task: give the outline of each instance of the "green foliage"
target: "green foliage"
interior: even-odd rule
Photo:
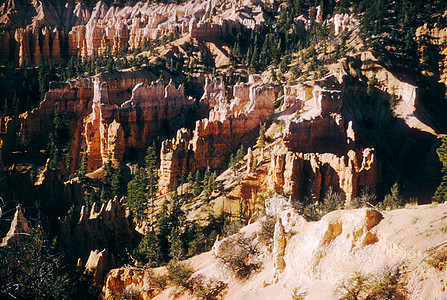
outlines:
[[[82,156],[78,172],[79,179],[82,184],[85,180],[85,176],[87,173],[87,154],[85,150],[82,155]]]
[[[370,190],[368,186],[365,186],[361,191],[360,195],[351,200],[349,204],[349,208],[355,209],[365,207],[369,204],[374,205],[376,204],[376,195],[372,192]]]
[[[407,299],[408,293],[406,286],[405,270],[401,266],[397,265],[396,266],[384,268],[381,272],[373,274],[366,274],[356,273],[338,287],[337,291],[339,295],[339,299],[347,300],[370,299]]]
[[[182,295],[186,291],[188,291],[198,299],[209,300],[220,299],[224,290],[227,288],[227,284],[219,280],[212,278],[206,278],[204,275],[200,274],[193,276],[194,270],[188,263],[175,260],[171,260],[166,266],[167,272],[167,277],[172,284],[177,286],[177,290],[174,291],[173,298],[177,298]]]
[[[256,147],[260,149],[264,147],[265,145],[265,134],[266,130],[265,125],[261,123],[260,126],[259,132],[259,136],[257,140]]]
[[[134,257],[140,262],[144,264],[159,265],[168,262],[171,258],[180,259],[196,255],[209,250],[212,246],[218,234],[222,234],[227,219],[223,213],[217,219],[212,215],[209,216],[206,225],[200,225],[196,222],[186,222],[185,214],[180,208],[178,200],[173,199],[173,205],[170,211],[168,208],[168,203],[165,202],[156,217],[155,226],[153,231],[147,233],[133,253]]]
[[[179,262],[175,260],[171,260],[166,266],[169,281],[173,284],[187,288],[188,290],[192,290],[193,286],[191,279],[192,274],[196,271],[188,264],[183,262]]]
[[[3,266],[0,270],[0,298],[5,299],[71,299],[74,292],[74,278],[69,276],[63,268],[61,255],[55,252],[55,245],[46,239],[42,229],[39,228],[32,231],[29,236],[24,236],[18,245],[10,247],[0,247],[0,262]]]
[[[261,229],[257,234],[260,243],[267,245],[269,245],[273,243],[274,232],[275,228],[276,220],[275,218],[270,216],[266,216],[264,220],[261,221]]]
[[[440,146],[436,151],[438,155],[439,159],[439,160],[442,164],[442,177],[441,182],[437,188],[437,189],[433,197],[433,201],[434,200],[441,203],[447,200],[447,137],[444,137]]]
[[[379,203],[379,208],[383,210],[388,209],[386,208],[395,209],[405,206],[405,201],[403,197],[400,193],[400,188],[398,183],[396,182],[391,188],[391,193],[386,195],[382,203]]]
[[[145,169],[137,167],[135,171],[135,174],[131,181],[129,181],[127,188],[127,206],[132,214],[133,218],[137,220],[143,220],[147,219],[147,215],[148,201],[147,203],[148,198],[147,179]]]
[[[341,208],[344,204],[345,199],[344,198],[339,192],[334,191],[333,187],[331,185],[328,190],[323,199],[323,202],[319,205],[319,209],[320,209],[323,215],[330,212]]]

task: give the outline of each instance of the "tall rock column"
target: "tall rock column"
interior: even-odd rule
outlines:
[[[273,283],[277,282],[281,273],[284,271],[285,265],[284,257],[286,244],[285,232],[280,218],[278,216],[275,226],[274,235],[273,256],[274,262],[273,279]]]

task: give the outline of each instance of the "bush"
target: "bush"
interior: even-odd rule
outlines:
[[[234,236],[223,241],[220,247],[220,252],[217,257],[234,272],[237,278],[242,279],[246,279],[250,276],[252,272],[259,270],[261,266],[260,262],[256,261],[256,257],[259,253],[256,243],[255,245],[253,237],[246,237],[239,233]]]
[[[227,284],[219,280],[213,278],[209,279],[204,276],[205,275],[200,274],[193,276],[192,275],[195,271],[189,264],[171,260],[166,267],[168,272],[167,277],[172,284],[180,287],[174,292],[173,296],[175,299],[187,291],[195,296],[199,299],[209,300],[214,299],[220,299],[224,291],[227,287]]]
[[[349,208],[354,209],[359,208],[366,207],[368,203],[372,205],[376,205],[376,195],[372,192],[370,190],[368,186],[367,186],[362,189],[362,190],[359,196],[352,199],[350,203],[349,204]]]
[[[223,293],[229,285],[221,281],[213,278],[209,279],[202,275],[203,274],[199,274],[193,278],[193,286],[194,284],[193,292],[196,297],[200,299],[207,300],[211,300],[220,299],[223,297]]]
[[[342,207],[344,203],[344,198],[339,192],[335,192],[332,187],[329,187],[329,188],[326,194],[323,199],[323,201],[320,205],[319,208],[321,212],[323,215],[330,212],[338,209]]]
[[[382,203],[379,203],[379,208],[383,210],[387,209],[388,208],[392,209],[396,209],[405,205],[405,203],[404,199],[400,193],[400,189],[398,184],[397,182],[392,186],[391,191],[391,193],[386,195]]]
[[[267,215],[265,219],[261,221],[261,230],[257,234],[259,242],[267,246],[273,243],[274,231],[275,230],[276,218]]]
[[[348,300],[367,299],[407,299],[408,292],[406,288],[406,279],[404,275],[404,268],[400,265],[391,266],[386,267],[380,272],[376,274],[369,274],[365,275],[357,272],[350,278],[339,286],[337,290],[340,299]]]
[[[169,280],[172,284],[180,286],[185,288],[188,290],[192,290],[193,284],[191,279],[191,275],[195,272],[193,268],[187,263],[179,262],[175,260],[171,260],[166,266],[167,272],[167,276]]]
[[[432,253],[429,258],[427,258],[426,262],[431,266],[440,271],[443,271],[447,266],[447,253],[446,249],[442,249]]]

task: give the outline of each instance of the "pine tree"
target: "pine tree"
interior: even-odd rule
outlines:
[[[265,130],[265,125],[261,123],[260,126],[259,132],[259,136],[257,140],[256,146],[260,149],[264,147],[265,145],[265,134],[266,128]]]
[[[444,137],[441,145],[436,151],[438,155],[439,159],[443,166],[442,169],[442,177],[441,182],[436,191],[433,197],[434,200],[438,202],[443,202],[447,200],[447,137]]]
[[[147,202],[148,192],[147,185],[146,172],[141,168],[137,168],[134,176],[128,184],[127,193],[128,197],[127,198],[127,204],[134,218],[141,221],[146,219]]]
[[[78,172],[79,179],[81,183],[84,183],[85,180],[85,176],[87,172],[87,154],[85,150],[82,155],[82,156],[79,169]]]
[[[68,152],[65,157],[65,167],[68,174],[70,174],[71,170],[72,158],[70,152]]]
[[[48,90],[47,84],[48,84],[47,76],[48,66],[45,61],[45,59],[41,56],[39,61],[38,70],[38,80],[40,97],[41,101],[44,99],[46,91]]]
[[[111,179],[111,192],[113,197],[118,196],[116,197],[121,198],[123,194],[123,190],[122,186],[123,182],[123,178],[121,173],[121,169],[119,167],[118,169],[114,169],[113,172]]]
[[[200,194],[201,190],[201,186],[200,173],[197,169],[195,177],[193,193],[194,197],[196,197]]]

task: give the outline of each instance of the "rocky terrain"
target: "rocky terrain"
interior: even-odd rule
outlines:
[[[367,208],[356,210],[337,211],[324,216],[319,222],[308,222],[299,215],[293,213],[293,209],[286,198],[273,198],[266,202],[266,213],[277,218],[272,243],[267,247],[255,240],[259,245],[258,261],[263,267],[247,281],[240,281],[228,267],[219,259],[223,251],[232,251],[226,248],[234,236],[217,241],[211,251],[189,259],[188,263],[196,270],[193,276],[203,275],[227,283],[227,288],[224,292],[224,299],[257,299],[261,298],[280,299],[296,299],[300,295],[305,299],[336,299],[350,292],[358,292],[361,297],[367,290],[366,286],[355,286],[355,282],[348,280],[356,274],[362,274],[370,276],[381,276],[381,272],[395,272],[401,267],[404,287],[409,293],[408,299],[419,299],[423,298],[440,299],[446,297],[445,270],[440,270],[433,266],[430,259],[445,243],[446,236],[444,231],[446,210],[445,204],[414,207],[387,212],[381,212]],[[177,287],[170,287],[153,298],[149,297],[151,288],[155,286],[148,274],[142,269],[123,268],[111,270],[103,290],[106,299],[117,299],[124,289],[134,289],[142,299],[169,299]],[[241,229],[242,234],[253,237],[262,229],[259,221]],[[186,293],[179,299],[190,299],[191,294]]]
[[[384,297],[400,299],[445,299],[445,202],[447,198],[447,150],[445,41],[446,5],[435,1],[411,4],[399,1],[370,5],[365,1],[324,1],[317,7],[313,1],[237,1],[215,0],[163,2],[111,1],[42,1],[0,0],[0,101],[4,101],[0,116],[0,202],[1,262],[8,266],[0,275],[4,289],[0,297],[36,298],[52,295],[57,298],[152,299],[182,298],[187,299],[367,299]],[[52,270],[38,288],[26,283],[46,267]],[[28,269],[29,261],[39,261],[44,268]],[[383,296],[383,286],[393,291],[393,295]],[[12,281],[22,277],[22,286]]]

